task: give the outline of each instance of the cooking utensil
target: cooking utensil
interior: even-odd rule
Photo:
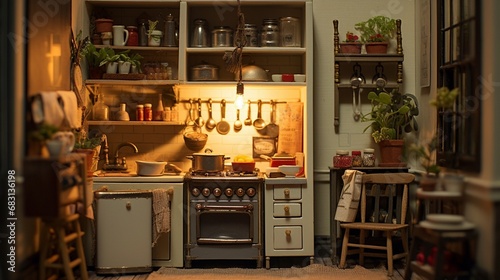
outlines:
[[[213,130],[216,126],[216,121],[213,119],[212,114],[212,101],[211,97],[208,101],[208,111],[209,117],[205,125],[208,130]]]
[[[242,128],[242,123],[239,118],[240,118],[240,109],[237,109],[236,112],[236,119],[233,125],[234,125],[234,130],[236,131],[240,131]]]
[[[200,64],[202,65],[197,65],[192,67],[191,70],[191,79],[194,81],[211,81],[218,80],[218,67],[217,67],[213,65],[205,64]]]
[[[136,160],[137,168],[137,175],[142,176],[158,176],[163,174],[167,162],[162,162],[146,161]]]
[[[221,121],[218,122],[216,126],[216,130],[217,130],[219,134],[226,135],[230,130],[230,125],[225,119],[225,115],[226,103],[225,99],[222,99],[221,102]]]
[[[211,149],[205,149],[205,153],[195,153],[190,156],[185,157],[192,160],[192,171],[197,172],[218,172],[224,170],[224,162],[226,159],[230,159],[230,157],[220,154],[214,154]]]
[[[242,67],[242,72],[241,70],[242,76],[242,80],[245,81],[268,81],[268,70],[264,70],[264,69],[258,66],[254,65],[247,65]],[[239,72],[238,70],[235,74],[235,80],[239,81]]]
[[[278,137],[279,133],[279,129],[278,125],[275,124],[275,118],[276,110],[275,112],[276,103],[272,100],[269,102],[271,103],[271,107],[270,122],[266,127],[266,132],[267,136],[274,138]]]
[[[186,123],[187,126],[193,126],[195,124],[192,117],[193,100],[191,99],[189,99],[189,103],[190,103],[188,111],[188,115],[185,123]]]
[[[195,123],[198,127],[202,127],[204,125],[204,121],[202,117],[202,112],[201,108],[202,104],[201,99],[200,97],[198,100],[198,116],[195,121]]]
[[[251,102],[250,100],[246,101],[248,102],[248,110],[247,117],[244,121],[244,123],[246,126],[250,126],[252,125],[251,112]]]
[[[262,102],[259,98],[258,103],[258,111],[257,118],[254,120],[253,125],[258,132],[262,134],[266,133],[265,132],[266,123],[265,122],[262,118],[261,108],[262,106]]]

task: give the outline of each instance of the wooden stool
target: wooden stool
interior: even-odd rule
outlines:
[[[40,236],[40,257],[39,276],[41,280],[50,279],[58,279],[58,271],[63,270],[67,280],[75,279],[73,268],[79,266],[80,270],[80,278],[84,280],[88,279],[88,275],[86,265],[84,251],[81,237],[85,234],[81,231],[79,221],[79,214],[72,214],[59,218],[43,219],[42,229]],[[76,249],[76,257],[73,253],[73,261],[72,254]]]

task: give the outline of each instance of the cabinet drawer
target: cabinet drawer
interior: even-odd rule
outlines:
[[[273,197],[275,200],[294,199],[301,199],[301,194],[302,190],[301,185],[274,185],[273,190]]]
[[[274,242],[274,249],[303,249],[303,243],[302,241],[303,237],[302,230],[302,226],[275,226],[274,229],[273,244]]]
[[[301,203],[274,203],[273,212],[274,217],[300,217],[302,216],[301,207]]]

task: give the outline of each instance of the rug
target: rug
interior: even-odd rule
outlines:
[[[263,279],[270,280],[300,279],[309,280],[329,280],[333,279],[338,280],[370,279],[371,280],[387,280],[387,272],[384,268],[379,269],[369,270],[357,265],[352,268],[344,269],[340,269],[336,267],[328,266],[321,264],[313,264],[306,267],[300,268],[280,268],[262,269],[240,268],[217,268],[205,269],[193,268],[189,269],[175,268],[169,268],[163,267],[149,275],[147,280],[202,280],[259,280]]]

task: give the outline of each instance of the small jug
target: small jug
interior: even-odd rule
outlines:
[[[75,137],[73,133],[68,131],[67,132],[61,131],[56,133],[55,133],[52,138],[54,140],[60,141],[62,143],[62,147],[61,154],[65,154],[70,153],[73,149],[75,142]]]
[[[125,46],[128,40],[129,35],[129,31],[127,29],[126,30],[124,25],[113,25],[113,45],[118,46]]]

